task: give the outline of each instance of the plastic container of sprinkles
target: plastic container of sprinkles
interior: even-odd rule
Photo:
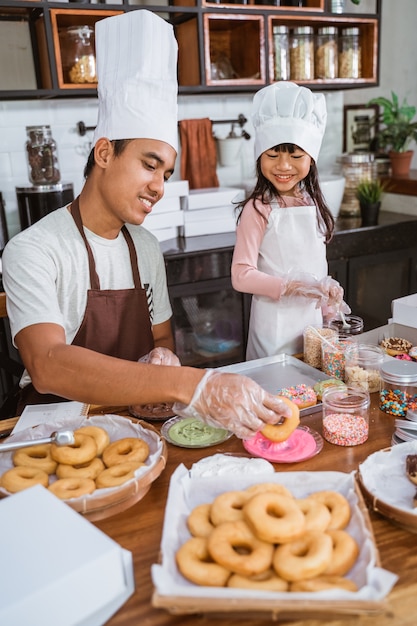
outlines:
[[[349,387],[343,390],[336,388],[329,388],[324,391],[322,399],[323,409],[322,433],[325,440],[332,444],[343,446],[354,446],[362,444],[368,439],[369,431],[369,422],[370,396],[367,391]]]
[[[414,411],[417,409],[417,363],[413,362],[394,359],[391,359],[382,364],[380,372],[382,380],[380,394],[380,410],[396,417],[402,417],[406,416],[409,410]]]

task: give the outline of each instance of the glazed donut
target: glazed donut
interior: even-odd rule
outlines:
[[[410,454],[406,456],[406,474],[408,478],[412,483],[417,484],[417,454]]]
[[[89,436],[93,438],[96,443],[97,449],[97,456],[101,456],[104,449],[109,445],[110,441],[110,437],[108,433],[104,428],[92,425],[87,425],[89,426],[84,426],[74,431],[74,435],[81,434]]]
[[[139,438],[131,437],[127,437],[113,442],[103,451],[102,458],[107,468],[121,463],[128,462],[144,463],[149,455],[149,446],[145,441]]]
[[[227,583],[228,587],[258,590],[283,592],[288,590],[289,586],[289,583],[278,576],[276,574],[271,568],[261,575],[250,577],[242,576],[238,574],[232,574]]]
[[[317,402],[317,395],[313,388],[304,384],[297,385],[281,389],[278,393],[279,396],[288,398],[297,405],[300,410],[307,407],[314,406]]]
[[[305,527],[306,530],[312,530],[325,531],[329,526],[331,519],[331,515],[329,509],[322,503],[315,499],[307,497],[302,499],[296,499],[295,501],[297,505],[303,513],[305,517],[306,526]]]
[[[272,492],[287,496],[293,498],[292,494],[289,489],[282,485],[277,483],[267,482],[269,483],[261,483],[255,484],[247,488],[245,491],[249,493],[251,497],[260,493],[264,493],[266,492],[270,493]]]
[[[75,441],[74,445],[68,445],[60,446],[55,443],[51,444],[51,455],[54,460],[61,464],[72,465],[78,465],[87,463],[93,459],[97,454],[97,446],[93,438],[89,436],[81,434],[74,435]]]
[[[84,464],[74,466],[62,464],[58,464],[56,471],[56,474],[59,479],[66,478],[90,478],[94,480],[96,479],[99,473],[103,471],[105,466],[101,459],[96,457],[91,461]]]
[[[84,478],[65,478],[57,480],[47,488],[58,498],[64,500],[81,497],[81,496],[90,494],[94,492],[96,488],[96,484],[92,479]]]
[[[212,560],[207,548],[207,539],[202,537],[192,537],[179,548],[176,553],[176,561],[178,568],[182,575],[190,581],[196,584],[206,586],[224,587],[230,575],[230,571]]]
[[[144,465],[143,463],[132,462],[126,461],[126,462],[111,466],[105,469],[100,473],[98,475],[96,479],[96,484],[97,488],[109,488],[118,486],[123,484],[129,480],[135,477],[135,470]]]
[[[51,457],[51,444],[38,444],[40,445],[30,446],[26,448],[22,448],[15,451],[13,455],[13,462],[15,466],[24,466],[31,467],[45,471],[48,474],[52,474],[56,472],[57,462]]]
[[[243,508],[244,517],[258,538],[269,543],[285,543],[293,540],[298,537],[304,532],[306,523],[305,517],[294,498],[270,492],[265,492],[252,497]]]
[[[1,486],[9,492],[12,493],[16,493],[33,486],[39,484],[45,487],[48,487],[49,479],[48,474],[43,470],[26,466],[17,466],[3,473],[1,480]]]
[[[214,500],[211,505],[210,517],[213,525],[217,527],[220,523],[237,521],[243,519],[243,514],[242,510],[244,505],[248,502],[251,496],[247,491],[228,491],[217,496]]]
[[[344,529],[349,523],[351,514],[349,502],[347,500],[342,494],[334,491],[321,491],[310,494],[310,497],[316,499],[325,505],[329,509],[331,516],[330,524],[329,524],[328,529]]]
[[[245,576],[253,576],[261,573],[271,568],[274,546],[257,538],[245,521],[240,520],[235,522],[226,522],[216,526],[207,539],[207,546],[209,554],[213,560],[227,569],[235,573]]]
[[[339,576],[334,576],[322,575],[315,578],[294,582],[290,584],[290,592],[315,592],[337,588],[352,592],[356,592],[358,589],[356,584],[352,580]]]
[[[380,345],[385,351],[388,355],[393,356],[404,354],[408,354],[409,351],[412,347],[412,343],[404,338],[395,337],[391,337],[381,341]]]
[[[353,566],[359,554],[359,547],[353,537],[343,530],[328,530],[327,533],[332,538],[333,548],[331,563],[324,572],[325,575],[334,576],[343,576],[348,573]]]
[[[275,425],[267,424],[261,431],[262,435],[273,442],[281,442],[287,440],[294,430],[296,429],[300,422],[298,406],[286,397],[282,397],[282,400],[292,409],[292,415],[288,418],[283,418],[283,421]]]
[[[202,504],[194,508],[189,515],[187,519],[187,527],[192,535],[198,537],[207,537],[211,533],[214,528],[210,515],[211,508],[211,504],[208,503]]]
[[[280,545],[275,549],[273,560],[273,565],[274,569],[279,576],[290,582],[298,581],[314,577],[323,573],[330,564],[332,556],[332,540],[329,534],[318,531],[308,531],[300,538],[292,542]]]

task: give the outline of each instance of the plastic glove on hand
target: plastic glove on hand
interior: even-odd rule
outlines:
[[[170,349],[163,347],[156,347],[147,354],[140,358],[138,362],[158,365],[175,366],[180,366],[181,364],[179,359]]]
[[[234,433],[238,438],[248,439],[263,428],[267,424],[274,424],[280,421],[282,417],[287,418],[291,416],[291,410],[285,402],[276,396],[268,393],[250,378],[237,374],[208,370],[203,377],[195,390],[192,400],[188,406],[180,403],[175,403],[172,410],[177,414],[184,417],[194,417],[209,425],[226,429]]]
[[[327,276],[320,280],[320,287],[322,291],[324,303],[329,307],[334,307],[337,311],[342,306],[343,300],[344,291],[341,285],[335,280],[331,276]]]
[[[319,301],[323,298],[323,293],[319,282],[314,275],[305,272],[293,271],[289,271],[284,280],[282,286],[281,296],[292,297],[302,296],[306,298],[315,299]]]

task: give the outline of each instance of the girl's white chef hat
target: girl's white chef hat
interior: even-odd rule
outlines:
[[[284,143],[296,144],[316,161],[318,157],[325,130],[327,115],[325,96],[319,92],[315,94],[309,89],[287,81],[281,81],[270,85],[262,89],[255,94],[252,107],[252,120],[255,131],[255,155],[256,159],[265,151],[277,145]]]
[[[96,59],[98,82],[98,120],[93,139],[93,146],[100,137],[106,137],[111,140],[143,138],[159,140],[168,143],[178,152],[177,62],[178,48],[172,26],[155,14],[147,10],[134,10],[121,15],[114,16],[98,21],[95,28]]]

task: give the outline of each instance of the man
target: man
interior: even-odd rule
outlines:
[[[58,398],[105,405],[132,405],[175,401],[174,411],[182,415],[193,415],[217,426],[228,428],[240,437],[249,437],[266,423],[274,423],[289,414],[286,405],[245,377],[178,366],[170,325],[171,310],[167,290],[163,259],[156,239],[140,225],[164,192],[164,184],[173,173],[177,152],[177,94],[176,71],[177,47],[171,26],[148,10],[138,10],[100,21],[96,24],[96,46],[99,87],[99,114],[93,142],[93,150],[86,167],[86,180],[79,197],[70,205],[53,212],[11,240],[3,255],[4,282],[13,337],[26,368],[22,381],[22,405],[52,401]]]

